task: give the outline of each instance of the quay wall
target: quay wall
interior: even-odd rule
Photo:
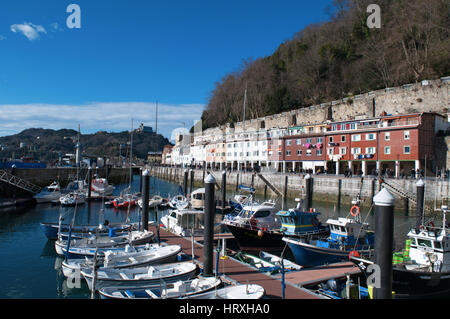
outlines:
[[[338,203],[339,183],[341,184],[340,191],[340,202],[342,206],[350,206],[351,202],[361,190],[361,206],[369,208],[372,203],[372,198],[379,190],[379,183],[377,179],[373,177],[356,177],[346,178],[342,176],[324,175],[313,175],[313,200],[334,205]],[[286,173],[263,173],[263,175],[270,183],[282,193],[284,193],[285,185],[285,177],[287,176],[288,180],[286,193],[287,197],[291,199],[304,196],[305,190],[305,175]],[[425,185],[425,197],[426,205],[430,207],[434,207],[436,199],[437,207],[440,207],[440,197],[450,198],[450,183],[447,181],[431,179],[427,179]],[[183,185],[184,168],[164,167],[150,167],[151,175],[163,179]],[[253,173],[247,172],[234,172],[227,172],[227,190],[236,190],[238,184],[251,185]],[[411,194],[416,194],[416,186],[417,180],[413,179],[386,179],[387,182]],[[194,169],[194,183],[195,187],[203,187],[203,176],[208,174],[202,170]],[[265,183],[257,176],[253,176],[254,186],[258,194],[264,194]],[[393,193],[396,200],[395,205],[396,209],[405,209],[405,200]],[[210,171],[216,179],[217,184],[221,186],[222,171]],[[268,187],[267,192],[267,199],[275,194]],[[409,202],[409,209],[414,209],[415,207],[412,202]],[[190,178],[190,172],[187,177]],[[237,180],[239,175],[239,183]]]

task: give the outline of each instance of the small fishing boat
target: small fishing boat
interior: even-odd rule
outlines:
[[[283,241],[287,242],[294,256],[296,263],[302,266],[315,266],[343,261],[348,261],[350,253],[356,251],[361,256],[369,256],[373,255],[374,245],[374,236],[373,232],[367,229],[369,223],[362,223],[359,219],[345,218],[341,218],[327,220],[326,224],[330,225],[330,236],[316,239],[283,237]]]
[[[103,299],[164,299],[186,297],[206,292],[216,288],[222,283],[219,278],[211,277],[204,277],[198,276],[197,278],[186,280],[180,280],[172,283],[158,284],[157,286],[137,287],[106,287],[99,290],[99,293]]]
[[[41,190],[42,191],[34,196],[33,196],[37,203],[48,203],[57,200],[61,197],[61,191],[60,186],[58,182],[55,181],[50,185]]]
[[[267,252],[261,251],[259,255],[261,259],[268,261],[272,263],[277,266],[281,267],[281,257],[272,254]],[[283,264],[285,271],[290,271],[301,270],[303,267],[294,263],[291,261],[287,259],[283,258]]]
[[[126,209],[129,207],[134,207],[136,204],[138,200],[138,197],[134,195],[130,194],[125,194],[121,196],[114,199],[112,202],[115,208],[120,209]]]
[[[245,253],[241,251],[240,251],[233,256],[232,255],[233,258],[238,260],[239,261],[247,264],[257,269],[258,271],[271,274],[277,273],[280,269],[280,267],[269,261],[253,255],[248,253]]]
[[[85,204],[86,200],[86,197],[83,192],[77,191],[73,192],[72,192],[60,197],[59,201],[61,206],[73,206]]]
[[[234,236],[241,250],[254,251],[258,252],[262,251],[281,252],[286,244],[282,241],[283,237],[302,238],[314,238],[329,235],[329,227],[325,226],[318,220],[319,212],[311,211],[307,212],[302,209],[299,198],[297,207],[287,210],[277,211],[273,202],[266,202],[261,204],[253,203],[247,205],[236,215],[232,214],[226,215],[222,222]]]
[[[223,288],[212,290],[208,292],[181,298],[179,299],[260,299],[264,297],[265,291],[263,287],[259,285],[255,284],[240,284],[238,285],[228,286]]]
[[[152,265],[145,267],[118,269],[101,267],[96,271],[95,284],[95,291],[105,287],[110,287],[125,286],[129,287],[157,285],[181,280],[187,280],[193,277],[197,271],[197,265],[191,262],[183,262],[179,263],[175,263],[156,265]],[[94,277],[94,271],[91,269],[81,270],[81,273],[86,280],[90,290],[92,290],[92,285]]]
[[[69,251],[68,258],[71,259],[83,258],[85,259],[94,257],[96,252],[99,259],[107,252],[122,253],[127,253],[135,251],[136,252],[154,249],[160,245],[157,243],[148,243],[144,245],[140,245],[132,246],[128,244],[124,246],[113,247],[99,248],[95,248],[91,247],[87,248],[69,247]],[[64,248],[64,252],[67,250]]]
[[[91,197],[99,197],[108,196],[112,195],[112,194],[115,189],[114,185],[109,184],[106,178],[104,178],[94,177],[91,182]]]
[[[201,188],[194,191],[190,194],[190,203],[192,208],[195,209],[199,209],[199,210],[204,208],[205,194],[205,188]]]
[[[138,225],[137,223],[123,224],[110,224],[107,220],[105,223],[97,226],[93,225],[78,225],[72,226],[71,233],[72,238],[85,238],[90,236],[93,234],[97,234],[107,236],[110,232],[114,232],[118,235],[121,235],[125,232],[137,230]],[[41,228],[44,233],[49,240],[58,240],[58,233],[60,230],[60,235],[62,239],[68,239],[69,227],[71,225],[63,224],[61,225],[61,229],[59,230],[59,223],[40,223]]]
[[[102,263],[104,268],[118,268],[116,269],[124,268],[141,267],[149,265],[173,262],[177,261],[177,256],[181,251],[181,246],[177,245],[160,246],[152,245],[149,249],[137,251],[123,251],[119,252],[109,251],[105,251],[103,255],[99,258],[98,262]],[[75,272],[83,270],[83,269],[92,268],[93,264],[93,259],[89,259],[69,259],[62,262],[62,269],[65,276],[68,277]]]
[[[150,208],[154,208],[157,207],[163,203],[163,199],[161,196],[157,195],[156,195],[149,199],[148,207]],[[143,200],[142,198],[138,200],[138,204],[140,208],[143,208]]]
[[[184,209],[188,207],[189,205],[189,201],[185,196],[181,195],[175,195],[168,203],[169,207],[170,207],[173,209]]]
[[[193,236],[199,236],[203,234],[204,230],[204,210],[182,209],[171,210],[170,213],[160,218],[161,223],[163,227],[176,234],[180,236],[191,236],[193,231]]]
[[[103,236],[99,237],[93,236],[88,238],[76,239],[71,240],[70,242],[69,255],[79,255],[78,251],[88,248],[107,248],[124,246],[129,245],[141,245],[153,242],[154,238],[154,232],[143,230],[145,231],[132,231],[125,235],[118,236],[114,237],[108,236]],[[65,255],[67,248],[68,243],[67,240],[58,240],[55,242],[55,246],[56,252],[60,255]]]

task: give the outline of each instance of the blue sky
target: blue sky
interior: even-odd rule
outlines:
[[[309,24],[326,21],[329,17],[326,11],[332,0],[300,1],[263,1],[246,0],[215,1],[69,0],[3,0],[0,4],[0,135],[11,135],[29,127],[60,128],[76,128],[80,122],[82,132],[89,133],[100,130],[120,131],[129,129],[132,117],[136,127],[141,122],[154,127],[155,100],[159,101],[159,132],[170,138],[172,130],[183,122],[190,128],[199,117],[217,81],[230,72],[237,70],[245,59],[270,55],[279,45]],[[67,6],[73,2],[81,7],[81,29],[70,29],[66,26]]]

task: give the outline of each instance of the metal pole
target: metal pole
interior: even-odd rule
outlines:
[[[192,168],[190,171],[190,192],[192,195],[193,190],[194,176],[195,172]]]
[[[283,195],[282,208],[283,210],[284,208],[284,207],[287,201],[287,193],[288,181],[288,177],[286,174],[285,179]]]
[[[143,179],[142,175],[143,171],[141,167],[140,169],[140,181],[139,188],[139,192],[142,194],[143,183]]]
[[[213,276],[213,242],[214,228],[215,202],[215,185],[216,181],[214,177],[210,174],[204,179],[205,187],[205,207],[204,218],[205,222],[204,243],[204,261],[203,276]]]
[[[143,212],[142,213],[142,230],[148,230],[149,210],[149,188],[150,180],[149,171],[145,170],[142,175],[143,175],[143,187],[142,202],[143,200],[142,208]]]
[[[226,195],[226,171],[225,169],[222,173],[222,183],[221,187],[222,197],[222,208],[225,209]]]
[[[310,174],[307,174],[305,177],[305,190],[306,194],[305,203],[305,211],[310,211],[310,210],[312,207],[312,200],[311,187],[311,183],[312,179]]]
[[[425,185],[424,181],[421,179],[416,183],[417,195],[417,214],[416,229],[420,229],[419,228],[423,223],[424,202],[424,197]]]
[[[184,171],[183,184],[183,186],[184,196],[187,197],[188,191],[188,171],[186,168]]]
[[[88,199],[89,203],[91,200],[91,196],[92,180],[92,170],[90,166],[89,169],[89,173],[88,177],[89,175],[88,186],[88,192],[87,197],[88,195]]]
[[[387,189],[383,188],[373,199],[375,206],[375,264],[379,265],[380,276],[378,277],[380,281],[374,291],[374,299],[392,299],[392,262],[394,221],[394,205],[395,199]]]

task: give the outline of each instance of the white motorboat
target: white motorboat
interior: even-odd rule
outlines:
[[[201,188],[192,192],[190,196],[190,203],[192,208],[195,209],[202,209],[204,208],[205,194],[205,188]]]
[[[37,203],[46,203],[51,202],[55,200],[58,200],[61,196],[61,191],[60,186],[58,182],[54,181],[52,184],[44,188],[41,192],[34,196],[34,200],[35,199]]]
[[[97,177],[92,179],[91,184],[91,197],[97,197],[108,196],[112,195],[112,194],[115,189],[114,185],[109,184],[106,178],[99,178]]]
[[[95,281],[95,291],[105,287],[125,286],[129,287],[157,285],[182,280],[187,280],[193,277],[197,270],[197,265],[191,262],[181,262],[179,263],[175,263],[156,265],[152,265],[144,267],[117,269],[100,267],[96,272]],[[86,280],[91,291],[94,277],[94,273],[93,269],[81,270],[81,273]]]
[[[175,209],[177,210],[172,210],[169,214],[161,217],[160,220],[164,228],[180,236],[191,236],[193,231],[194,236],[202,235],[204,231],[204,210],[184,209]]]
[[[141,267],[149,265],[167,263],[176,261],[178,253],[181,253],[181,246],[177,245],[160,246],[152,245],[150,249],[137,251],[122,251],[118,252],[110,251],[105,251],[103,256],[100,255],[99,262],[102,263],[104,268],[124,268]],[[69,259],[62,262],[62,267],[63,273],[67,278],[74,273],[74,272],[92,268],[93,264],[93,259],[84,258],[86,259]]]
[[[149,199],[149,205],[148,203],[149,208],[154,208],[162,204],[163,203],[163,199],[161,196],[157,195],[156,195]],[[138,200],[138,204],[140,208],[143,208],[143,200],[142,198]]]
[[[228,299],[261,299],[265,295],[265,291],[263,287],[259,285],[253,284],[240,284],[238,285],[225,287],[220,289],[210,290],[209,292],[183,297],[181,299]]]
[[[143,230],[145,231],[132,231],[127,234],[119,236],[114,237],[106,236],[97,237],[93,236],[88,238],[76,239],[72,239],[70,243],[69,254],[72,255],[80,255],[80,252],[83,252],[83,249],[107,248],[124,246],[128,245],[141,245],[152,242],[154,239],[154,232]],[[55,243],[55,247],[56,251],[59,255],[65,255],[67,248],[67,240],[57,240]]]
[[[164,284],[161,288],[159,284],[157,286],[139,287],[138,288],[132,287],[108,287],[100,289],[99,292],[102,298],[109,299],[164,299],[184,297],[192,296],[193,295],[206,292],[216,288],[222,283],[219,278],[211,277],[199,277],[188,280],[181,280],[171,283]]]
[[[85,204],[86,200],[86,196],[82,193],[77,191],[73,192],[72,192],[60,197],[59,200],[61,206],[72,206]]]

